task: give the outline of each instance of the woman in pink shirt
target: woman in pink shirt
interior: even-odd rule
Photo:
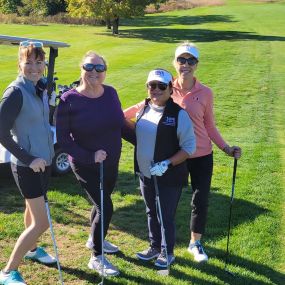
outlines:
[[[177,47],[173,63],[178,75],[177,79],[173,82],[173,92],[172,97],[175,102],[187,111],[194,125],[194,130],[196,137],[196,151],[187,161],[188,169],[190,173],[192,189],[193,193],[191,205],[192,209],[190,225],[191,235],[188,250],[194,256],[194,260],[198,262],[204,262],[209,259],[203,248],[200,241],[206,225],[208,205],[208,198],[210,189],[213,166],[213,162],[212,141],[216,144],[218,148],[225,152],[228,155],[237,158],[241,157],[241,149],[237,146],[229,146],[224,140],[215,125],[213,110],[213,93],[211,89],[198,81],[194,75],[197,69],[199,60],[199,53],[197,48],[194,44],[186,42]]]
[[[237,158],[241,157],[241,149],[237,146],[229,146],[224,140],[215,125],[213,110],[213,93],[211,89],[198,81],[194,74],[197,69],[199,58],[199,53],[197,48],[194,44],[186,42],[177,47],[173,63],[178,75],[177,79],[173,83],[173,93],[172,95],[173,101],[186,110],[193,122],[196,139],[196,152],[187,159],[187,164],[191,179],[191,185],[193,193],[191,204],[192,209],[190,225],[191,235],[188,250],[194,256],[194,260],[198,262],[206,262],[208,258],[200,241],[206,225],[208,205],[208,199],[211,183],[213,167],[213,162],[212,141],[223,151],[228,155]],[[143,104],[143,102],[124,110],[125,118],[133,118]]]

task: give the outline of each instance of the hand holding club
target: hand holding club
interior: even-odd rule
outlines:
[[[166,160],[156,163],[150,167],[150,171],[151,175],[160,176],[162,176],[167,170],[170,163],[170,161],[169,160]]]

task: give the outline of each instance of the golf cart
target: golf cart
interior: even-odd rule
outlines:
[[[0,35],[0,44],[5,45],[19,46],[20,42],[29,40],[32,41],[39,41],[43,43],[45,49],[49,48],[49,57],[47,67],[47,72],[46,76],[47,84],[47,91],[50,98],[55,92],[55,80],[54,75],[55,59],[58,55],[58,48],[70,47],[67,43],[52,41],[19,37],[10,36],[4,35]],[[50,127],[53,134],[54,147],[55,151],[55,156],[53,160],[52,167],[53,174],[58,175],[62,175],[70,171],[70,167],[67,153],[62,151],[57,143],[56,133],[56,129],[54,123],[53,116],[56,106],[50,106]],[[6,163],[10,163],[11,154],[0,144],[0,164]]]

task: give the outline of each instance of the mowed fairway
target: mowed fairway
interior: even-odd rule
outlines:
[[[120,268],[121,276],[107,279],[104,284],[139,284],[148,285],[171,284],[196,285],[215,284],[245,285],[285,284],[285,135],[285,82],[285,5],[283,0],[272,3],[259,3],[247,1],[227,1],[227,5],[150,15],[140,19],[124,21],[118,37],[114,37],[102,27],[57,25],[51,24],[39,26],[9,25],[0,24],[1,34],[62,41],[69,43],[72,47],[60,50],[56,68],[59,83],[67,85],[79,77],[79,63],[84,53],[92,49],[105,56],[109,65],[106,83],[113,85],[117,89],[124,108],[142,100],[146,94],[145,82],[148,71],[156,67],[168,69],[174,73],[172,62],[175,48],[182,40],[194,41],[200,49],[201,56],[197,75],[201,81],[213,88],[215,95],[215,112],[218,128],[229,143],[241,146],[243,150],[243,157],[238,163],[230,245],[230,264],[228,268],[237,275],[233,278],[224,271],[224,259],[226,250],[227,232],[233,160],[214,147],[215,161],[207,231],[204,237],[204,243],[210,259],[207,264],[197,265],[186,250],[189,240],[189,225],[191,194],[190,189],[185,189],[181,198],[177,214],[177,244],[175,252],[176,258],[169,277],[158,276],[152,263],[141,263],[134,254],[148,246],[147,227],[144,204],[139,192],[138,183],[133,174],[133,148],[124,142],[118,184],[113,195],[114,213],[108,239],[119,246],[121,250],[119,254],[110,256],[110,260]],[[89,215],[90,205],[85,194],[79,187],[71,173],[64,177],[52,177],[49,195],[52,215],[66,285],[97,284],[100,280],[98,274],[86,268],[91,253],[84,247],[89,231]],[[13,181],[2,176],[0,183],[0,269],[4,266],[17,238],[23,229],[23,201]],[[27,283],[36,285],[57,284],[58,273],[56,268],[26,261],[19,267]],[[5,88],[17,75],[16,47],[0,46],[0,90],[2,95]],[[53,251],[49,231],[39,240],[39,244]]]

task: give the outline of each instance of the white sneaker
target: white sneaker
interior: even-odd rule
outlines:
[[[49,254],[41,247],[36,247],[38,248],[34,251],[33,252],[29,251],[26,254],[24,258],[34,260],[44,264],[52,264],[57,262],[56,258],[55,258]]]
[[[206,262],[208,261],[208,257],[204,250],[202,245],[201,244],[199,240],[197,241],[194,242],[196,243],[190,243],[188,249],[189,252],[194,256],[194,260],[200,263],[201,262]]]
[[[103,267],[102,264],[102,255],[96,256],[95,257],[92,253],[88,264],[88,268],[96,270],[102,277],[102,275],[107,276],[116,276],[120,273],[118,269],[114,266],[104,257],[103,262]]]
[[[107,253],[115,253],[119,251],[119,250],[118,246],[115,245],[106,240],[104,240],[104,252]],[[94,246],[92,239],[92,237],[90,234],[89,237],[86,243],[86,246],[87,248],[92,250]]]
[[[26,285],[26,284],[21,275],[17,270],[12,270],[14,271],[10,271],[8,274],[3,272],[2,270],[0,273],[0,284],[7,285]]]

